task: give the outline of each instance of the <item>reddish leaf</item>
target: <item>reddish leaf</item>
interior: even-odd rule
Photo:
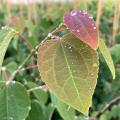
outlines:
[[[71,32],[81,40],[87,44],[92,48],[96,50],[98,47],[98,31],[96,27],[95,23],[91,16],[89,15],[88,14],[86,11],[72,11],[69,13],[65,14],[64,18],[64,22],[65,24],[68,28],[69,30],[70,28]]]

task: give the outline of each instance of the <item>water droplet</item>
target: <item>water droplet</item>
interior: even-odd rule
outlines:
[[[71,49],[71,46],[69,46],[69,49]]]
[[[95,63],[94,62],[93,67],[97,67],[97,63]]]
[[[31,107],[29,105],[28,110],[31,110]]]
[[[96,29],[96,27],[93,27],[93,29]]]
[[[48,37],[52,37],[52,33],[48,33]]]
[[[64,47],[66,48],[68,46],[65,45]]]
[[[77,31],[78,32],[80,32],[79,28]]]
[[[69,51],[72,52],[72,49]]]
[[[77,15],[77,11],[76,10],[72,10],[74,11],[71,11],[71,16],[73,16]]]
[[[65,28],[68,30],[70,28]]]
[[[92,76],[95,74],[91,73],[91,77]]]

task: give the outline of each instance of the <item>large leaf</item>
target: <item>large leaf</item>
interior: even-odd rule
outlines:
[[[29,112],[30,108],[30,102],[27,92],[23,86],[23,85],[17,82],[14,81],[9,83],[4,82],[0,82],[0,119],[3,120],[22,120],[26,118]]]
[[[103,40],[100,40],[99,44],[100,42],[99,47],[99,49],[103,56],[112,74],[114,80],[115,78],[115,70],[112,58],[111,57],[109,50],[105,44]]]
[[[64,37],[60,39],[56,40],[49,40],[43,43],[40,47],[38,53],[38,67],[39,67],[42,79],[56,96],[62,100],[62,101],[78,110],[79,111],[86,115],[88,114],[89,107],[91,106],[92,100],[92,95],[93,95],[97,80],[98,72],[98,59],[97,52],[81,41],[77,39],[74,35],[70,34],[69,34]]]
[[[15,35],[16,33],[13,29],[6,27],[5,27],[1,30],[0,31],[0,72],[1,70],[2,64],[6,51],[9,44],[11,40]]]
[[[76,10],[72,11],[69,13],[65,14],[64,18],[64,22],[65,24],[70,30],[74,35],[87,44],[91,47],[96,50],[98,47],[98,31],[96,27],[95,23],[91,16],[89,15],[88,14],[86,11],[74,11]]]
[[[51,93],[51,96],[52,102],[58,111],[60,115],[61,115],[64,120],[74,120],[75,114],[75,110],[64,103],[59,99]]]

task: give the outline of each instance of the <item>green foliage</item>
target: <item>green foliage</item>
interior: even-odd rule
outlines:
[[[109,51],[103,40],[99,40],[100,44],[99,42],[99,49],[103,56],[112,74],[114,80],[115,78],[115,71],[114,64]]]
[[[101,117],[100,120],[110,120],[114,119],[115,120],[119,120],[120,118],[120,104],[118,105],[114,105],[110,111],[106,111]]]
[[[1,69],[4,57],[8,46],[11,40],[15,35],[16,34],[15,30],[7,27],[6,27],[2,28],[2,30],[0,32],[0,58],[1,56],[0,61],[0,72],[1,70]]]
[[[69,106],[64,103],[58,98],[51,93],[51,95],[52,103],[53,103],[55,107],[58,111],[64,120],[74,120],[75,114],[75,110]]]
[[[6,28],[4,34],[2,29],[1,31],[0,38],[0,58],[1,64],[5,70],[4,72],[2,69],[2,75],[0,75],[0,80],[5,81],[3,86],[8,87],[6,86],[8,79],[13,73],[21,64],[26,58],[30,52],[30,50],[26,43],[18,36],[15,36],[14,40],[9,44],[10,39],[7,39],[5,43],[10,45],[5,46],[6,48],[1,47],[1,42],[3,42],[3,37],[7,36],[12,27],[13,28],[18,31],[26,37],[30,42],[34,48],[46,37],[48,33],[50,33],[59,25],[63,18],[63,15],[68,11],[73,10],[75,7],[79,10],[84,9],[84,5],[85,2],[81,0],[74,5],[73,3],[62,4],[56,3],[58,4],[45,4],[42,6],[37,5],[37,18],[38,22],[36,25],[34,22],[33,16],[33,12],[31,9],[31,19],[28,20],[27,17],[28,14],[26,9],[26,5],[23,5],[23,18],[19,17],[18,9],[18,5],[14,5],[10,8],[12,12],[10,16],[7,16],[8,9],[6,4],[0,4],[0,27],[8,25],[11,27],[7,32]],[[20,93],[20,97],[22,92],[26,88],[31,100],[31,109],[26,112],[22,113],[21,109],[18,115],[15,113],[19,111],[15,109],[14,110],[15,102],[11,101],[12,105],[11,109],[17,117],[24,117],[25,120],[61,120],[65,119],[80,120],[85,120],[89,118],[80,114],[82,113],[77,111],[73,108],[62,101],[54,96],[49,96],[49,90],[45,91],[43,90],[35,89],[35,88],[43,85],[42,79],[39,75],[38,69],[32,70],[27,70],[17,73],[14,79],[17,83],[25,87],[18,91],[15,88],[14,93],[17,97],[19,95],[18,92]],[[98,82],[96,87],[95,92],[92,98],[93,102],[89,111],[89,116],[95,116],[97,112],[101,110],[105,103],[116,97],[120,95],[120,67],[119,69],[120,58],[119,36],[120,32],[116,36],[116,44],[111,47],[111,43],[114,11],[114,0],[107,0],[112,2],[106,2],[104,6],[103,13],[99,27],[100,29],[99,33],[104,39],[108,46],[112,56],[114,63],[116,67],[116,77],[114,81],[111,80],[111,74],[109,70],[109,66],[107,66],[105,60],[100,53],[100,66],[98,78]],[[119,105],[116,105],[100,117],[101,120],[107,120],[112,119],[119,120]],[[94,19],[96,19],[97,9],[97,0],[89,1],[87,6],[88,12],[92,15]],[[30,66],[36,63],[37,57],[35,53],[33,60],[33,57],[24,65],[22,70],[24,70],[24,67]],[[61,36],[70,30],[66,30],[59,33],[55,34]],[[2,107],[0,105],[0,115],[4,112]],[[66,71],[59,75],[61,80]],[[0,104],[6,100],[3,96],[4,100],[0,98]],[[87,85],[83,92],[88,93]],[[61,65],[57,64],[61,69],[64,64],[63,61]],[[83,69],[80,69],[83,74],[87,72]],[[74,101],[72,100],[77,98],[71,97],[70,101]],[[3,92],[3,88],[0,92],[0,97]],[[19,106],[25,109],[20,102]],[[112,110],[115,106],[117,111]],[[57,57],[61,59],[61,56],[58,55]],[[72,93],[68,90],[67,94]],[[82,52],[88,56],[85,51]],[[24,102],[27,100],[23,99],[21,100]],[[8,92],[9,93],[8,97],[12,94]],[[53,101],[54,97],[57,98]],[[54,81],[51,78],[50,81]],[[90,84],[94,84],[91,81]],[[81,76],[79,74],[80,78],[81,81]],[[29,105],[30,107],[30,103],[28,101]],[[81,1],[83,4],[80,4]],[[8,49],[6,53],[7,47]],[[10,85],[14,83],[10,83]],[[78,60],[81,61],[81,59]],[[1,55],[2,52],[2,57]],[[3,59],[4,57],[4,62]],[[1,70],[1,65],[0,68]],[[84,96],[87,97],[89,96]],[[3,60],[3,64],[2,63]]]
[[[55,40],[48,40],[41,45],[39,49],[38,56],[38,64],[40,71],[42,79],[49,87],[53,92],[58,97],[67,104],[73,107],[87,116],[89,108],[91,106],[92,98],[93,93],[96,85],[97,80],[96,82],[98,71],[98,59],[97,52],[84,43],[82,42],[73,35],[72,34],[68,34],[61,39]]]
[[[25,89],[23,85],[19,83],[14,81],[10,82],[9,81],[7,82],[0,82],[0,119],[3,120],[21,120],[25,119],[28,115],[29,111],[31,107],[30,106],[30,100],[26,90]]]

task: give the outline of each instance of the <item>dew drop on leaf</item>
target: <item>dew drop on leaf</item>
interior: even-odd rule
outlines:
[[[93,67],[97,67],[97,64],[95,63],[94,62]]]
[[[96,50],[98,47],[98,30],[95,24],[95,21],[94,21],[92,16],[87,13],[87,11],[74,11],[76,10],[72,11],[68,13],[67,12],[64,16],[64,23],[67,28],[69,28],[70,31],[78,38],[82,41],[87,44],[92,48]]]
[[[73,16],[77,15],[77,11],[76,10],[72,10],[74,11],[71,11],[71,16]]]

